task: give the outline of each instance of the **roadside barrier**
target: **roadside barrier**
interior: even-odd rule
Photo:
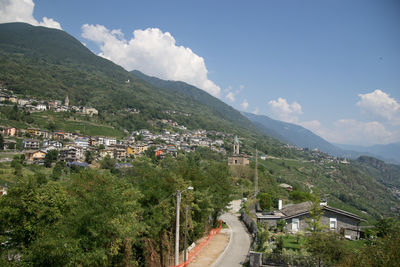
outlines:
[[[216,235],[221,231],[222,225],[222,220],[219,220],[219,227],[217,228],[212,229],[206,239],[204,240],[199,244],[190,252],[189,251],[188,256],[186,262],[182,263],[178,265],[172,266],[170,267],[185,267],[190,263],[193,261],[193,260],[202,250],[210,241],[212,237]]]

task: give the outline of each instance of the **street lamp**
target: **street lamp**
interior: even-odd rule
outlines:
[[[194,189],[191,185],[184,190],[182,191],[177,190],[176,193],[177,200],[176,207],[176,227],[175,246],[175,259],[174,264],[177,265],[179,264],[179,238],[180,216],[180,212],[181,194],[184,192],[188,190],[192,190]]]

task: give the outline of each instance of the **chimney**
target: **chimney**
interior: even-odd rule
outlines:
[[[278,201],[278,210],[281,210],[282,208],[282,201],[280,198]]]

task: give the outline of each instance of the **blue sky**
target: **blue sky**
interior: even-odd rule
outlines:
[[[305,126],[329,141],[338,143],[364,145],[380,143],[400,142],[400,1],[370,0],[351,1],[341,0],[269,1],[265,0],[251,1],[82,1],[35,0],[34,7],[21,0],[0,0],[0,22],[18,20],[37,25],[60,27],[81,41],[94,52],[110,59],[128,69],[136,68],[148,74],[166,79],[183,80],[204,89],[239,110],[253,112]],[[18,4],[18,9],[6,8]]]

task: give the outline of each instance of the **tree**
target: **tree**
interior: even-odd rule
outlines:
[[[268,193],[261,193],[257,195],[258,200],[262,210],[271,210],[272,206],[272,202],[271,197]]]
[[[71,247],[78,243],[77,251],[71,251],[76,254],[69,259],[71,265],[98,266],[122,265],[127,266],[135,264],[136,260],[132,250],[132,246],[139,241],[140,235],[144,230],[144,226],[140,219],[142,216],[142,209],[138,201],[141,195],[133,186],[109,174],[100,174],[94,171],[84,171],[72,177],[72,182],[68,189],[71,199],[71,211],[60,228],[70,242]]]
[[[354,253],[348,257],[344,258],[340,266],[345,267],[365,267],[384,266],[395,267],[399,265],[400,259],[400,224],[398,220],[389,220],[383,219],[385,222],[377,223],[381,225],[388,223],[390,221],[390,231],[386,231],[389,228],[383,227],[386,229],[384,235],[381,235],[375,239],[372,239],[367,245],[357,252]]]
[[[102,169],[107,169],[111,170],[114,169],[116,162],[116,160],[111,158],[109,155],[107,155],[100,161],[100,165]]]
[[[286,221],[281,219],[282,220],[278,220],[276,224],[277,228],[277,229],[279,232],[283,232],[286,225]]]
[[[0,235],[5,234],[10,240],[11,247],[19,250],[23,247],[28,247],[32,242],[45,233],[45,228],[59,220],[63,215],[66,210],[67,196],[61,185],[52,182],[40,184],[37,183],[37,177],[31,177],[23,178],[9,190],[7,195],[0,202],[0,212],[3,216],[0,216]]]
[[[22,160],[22,156],[17,155],[16,154],[10,164],[10,166],[14,168],[14,175],[18,176],[22,176],[22,167],[23,159],[26,157],[23,154],[23,158]]]
[[[55,165],[52,172],[52,176],[51,176],[53,180],[59,180],[64,171],[66,166],[65,162],[61,161],[60,161],[55,164]]]
[[[283,236],[281,235],[279,236],[278,236],[275,242],[275,246],[276,245],[273,251],[274,253],[281,254],[283,249],[283,244],[284,244],[283,240]]]
[[[4,139],[2,135],[0,133],[0,150],[3,150],[4,148]]]
[[[295,190],[291,192],[289,196],[289,199],[293,200],[296,203],[300,203],[306,201],[312,200],[313,198],[313,196],[309,193],[297,190]]]
[[[384,219],[380,219],[375,225],[375,229],[378,237],[384,237],[388,235],[397,227],[398,227],[399,221],[394,218],[382,218]]]
[[[268,245],[268,241],[270,236],[270,234],[268,230],[267,225],[261,224],[263,223],[258,223],[257,226],[257,244],[256,251],[262,252],[266,252],[265,251]]]
[[[50,168],[53,162],[57,160],[59,152],[57,151],[59,150],[52,150],[48,151],[45,157],[44,162],[44,166],[48,168]]]
[[[323,208],[320,204],[320,200],[319,197],[315,197],[315,198],[311,205],[309,212],[310,218],[307,218],[306,221],[309,227],[305,230],[312,232],[320,232],[327,227],[321,224],[321,218],[324,213]]]
[[[313,256],[316,261],[318,266],[334,266],[338,264],[347,254],[344,245],[344,240],[342,240],[340,235],[339,235],[334,232],[322,232],[320,231],[311,233],[307,238],[306,247],[307,251]]]
[[[91,164],[94,159],[94,155],[92,151],[88,150],[85,152],[85,162],[89,164]]]
[[[49,131],[54,132],[56,130],[56,126],[53,121],[50,121],[47,125],[46,127]]]

